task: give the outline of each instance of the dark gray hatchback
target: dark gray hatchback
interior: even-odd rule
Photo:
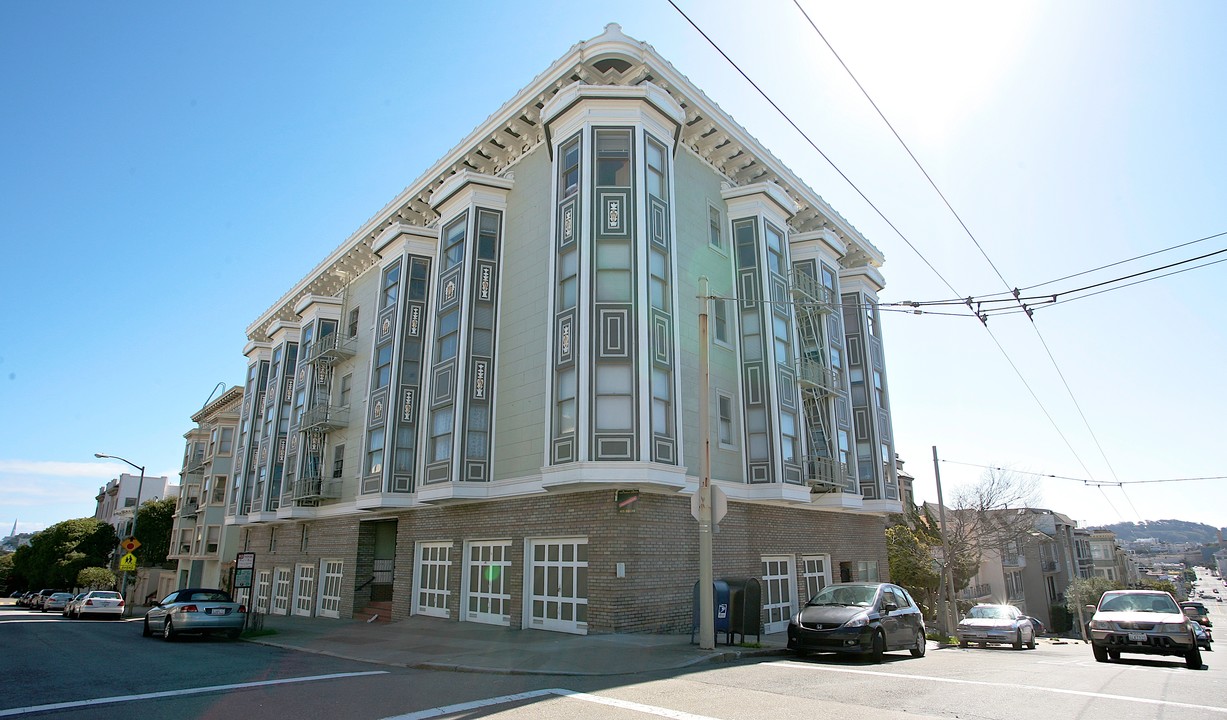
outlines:
[[[890,583],[848,583],[829,586],[815,594],[790,621],[788,628],[788,648],[800,654],[811,652],[833,652],[866,656],[880,663],[884,652],[908,649],[913,657],[923,657],[926,648],[925,629],[922,613],[906,590]]]

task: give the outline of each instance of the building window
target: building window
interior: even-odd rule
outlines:
[[[255,607],[256,612],[267,614],[270,608],[272,577],[271,571],[265,570],[260,570],[257,575],[257,587]]]
[[[652,414],[652,431],[657,435],[672,436],[672,396],[669,372],[654,366],[651,372]]]
[[[366,470],[366,474],[370,475],[374,474],[378,474],[382,472],[382,466],[384,446],[384,438],[385,432],[384,428],[380,427],[371,430],[368,435],[368,444]]]
[[[668,187],[665,164],[667,153],[666,149],[659,143],[649,138],[646,145],[647,189],[649,195],[666,202],[668,201]]]
[[[355,308],[350,311],[348,321],[348,336],[353,337],[357,336],[359,327],[360,308]]]
[[[829,555],[812,555],[810,556],[802,556],[802,569],[805,596],[800,599],[804,600],[814,596],[825,587],[831,584]]]
[[[300,543],[300,552],[304,553],[308,552],[308,542],[309,534],[308,527],[305,523],[301,526]]]
[[[712,332],[715,343],[727,346],[730,345],[729,336],[728,300],[723,298],[714,298],[712,301],[712,307],[713,311],[712,318]]]
[[[735,448],[735,427],[733,413],[733,400],[731,396],[723,393],[717,393],[718,436],[720,447]]]
[[[380,306],[380,309],[385,309],[396,304],[399,287],[400,266],[399,261],[385,270],[383,276]]]
[[[883,409],[887,408],[882,375],[881,371],[875,369],[872,372],[875,400],[879,408]]]
[[[869,561],[857,561],[857,580],[861,582],[875,582],[879,581],[878,561],[874,560]]]
[[[341,444],[334,447],[332,475],[333,478],[341,478],[343,475],[344,459],[345,445]]]
[[[453,407],[445,407],[435,411],[432,416],[430,443],[430,462],[441,462],[451,459],[453,421]]]
[[[376,353],[375,381],[372,389],[376,389],[387,387],[390,382],[390,377],[392,358],[392,346],[390,342],[377,348]]]
[[[231,455],[233,451],[234,434],[235,430],[233,427],[224,427],[221,428],[218,452],[220,455],[227,456]]]
[[[598,130],[595,134],[596,166],[596,185],[608,187],[626,187],[631,185],[631,165],[630,160],[631,142],[629,130]]]
[[[445,271],[459,264],[464,256],[464,246],[466,227],[466,217],[462,215],[445,228],[443,233],[444,237],[443,249],[441,254],[443,262],[440,272]]]
[[[573,250],[559,255],[557,268],[558,278],[558,310],[565,310],[576,307],[577,301],[578,275],[578,252]]]
[[[275,578],[272,613],[280,615],[288,615],[289,609],[289,602],[291,573],[289,568],[276,568],[275,573]]]
[[[219,551],[220,533],[221,529],[219,525],[208,526],[205,543],[205,552],[208,554],[215,554]]]
[[[713,248],[721,252],[725,251],[721,229],[722,229],[722,220],[720,210],[713,206],[709,205],[708,210],[709,236],[709,245]]]
[[[310,564],[298,564],[297,569],[297,578],[293,614],[304,616],[310,616],[312,612],[315,586],[316,567]]]
[[[618,363],[608,362],[600,365],[596,368],[595,388],[595,417],[597,431],[629,431],[633,429],[633,372],[629,363],[622,362]]]
[[[340,407],[349,407],[353,380],[352,373],[344,375],[341,379],[340,384],[338,403]]]
[[[556,419],[556,434],[561,435],[572,433],[576,431],[576,401],[577,387],[576,372],[573,366],[559,371],[557,380]]]
[[[578,137],[563,145],[560,150],[561,164],[559,178],[559,200],[565,199],[578,192],[580,175],[580,147]]]
[[[227,476],[214,476],[212,494],[209,500],[210,503],[215,505],[224,503],[227,484]]]
[[[269,542],[268,548],[269,552],[276,552],[277,528],[275,527],[270,527]]]
[[[439,326],[437,330],[436,355],[434,362],[439,363],[450,360],[456,356],[458,348],[459,325],[460,313],[458,307],[439,315]]]

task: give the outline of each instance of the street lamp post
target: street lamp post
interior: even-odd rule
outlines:
[[[114,459],[122,461],[135,469],[139,470],[138,490],[135,504],[133,510],[133,517],[129,535],[134,537],[137,524],[137,520],[143,492],[143,484],[145,473],[145,467],[136,464],[122,457],[99,453],[94,453],[95,457],[101,459]],[[122,574],[121,585],[121,596],[126,598],[127,594],[127,581],[128,571],[124,570]],[[127,613],[132,603],[129,601],[125,601],[125,611]]]

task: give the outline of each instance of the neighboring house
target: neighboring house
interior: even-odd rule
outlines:
[[[180,485],[182,489],[177,504],[168,558],[177,561],[177,572],[162,579],[158,592],[160,598],[174,589],[186,587],[230,587],[229,563],[234,559],[238,532],[225,524],[225,502],[230,481],[243,393],[243,387],[234,385],[191,417],[196,426],[185,434],[186,443]]]
[[[401,619],[409,614],[573,633],[691,630],[699,531],[690,509],[702,468],[700,276],[710,280],[708,417],[711,477],[728,508],[715,536],[714,577],[760,579],[766,629],[782,629],[802,598],[831,582],[887,579],[885,517],[901,511],[877,293],[884,287],[881,252],[655,51],[610,25],[602,36],[577,44],[342,243],[247,328],[248,368],[226,522],[240,531],[237,550],[255,553],[255,591],[246,599],[260,612],[336,618],[369,611]]]
[[[981,547],[981,562],[977,574],[960,593],[960,599],[966,602],[1009,603],[1051,627],[1055,626],[1051,608],[1065,604],[1065,592],[1075,577],[1089,577],[1084,571],[1090,566],[1084,562],[1080,563],[1079,534],[1075,521],[1060,513],[1037,508],[994,510],[993,515],[1010,518],[1010,523],[1025,518],[1027,529],[1000,547]]]
[[[122,539],[130,534],[135,510],[139,505],[152,500],[178,497],[179,486],[171,484],[166,476],[152,477],[146,475],[142,480],[140,476],[123,472],[119,477],[108,482],[96,495],[96,508],[94,517],[113,526],[118,537]]]
[[[1090,537],[1091,553],[1094,565],[1093,571],[1095,576],[1122,583],[1127,585],[1138,581],[1136,562],[1132,562],[1127,552],[1122,549],[1114,532],[1103,528],[1091,529]]]

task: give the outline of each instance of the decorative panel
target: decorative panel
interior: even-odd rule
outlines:
[[[624,358],[630,356],[629,319],[630,312],[628,308],[616,308],[602,307],[597,310],[600,337],[599,353],[601,357],[619,357]]]
[[[495,267],[493,263],[487,262],[477,262],[477,285],[476,292],[477,300],[487,302],[492,300],[495,291],[494,284],[494,279]]]
[[[597,220],[599,235],[606,237],[628,237],[630,233],[632,207],[630,203],[629,190],[600,190],[597,194],[597,202],[596,206],[598,214]]]
[[[376,344],[382,344],[392,340],[396,322],[396,306],[390,306],[379,313],[376,326]]]
[[[770,465],[765,463],[750,464],[748,468],[749,476],[750,483],[763,483],[770,482]]]
[[[595,437],[596,445],[596,460],[620,460],[633,459],[634,435],[611,435],[609,436],[599,436]]]
[[[552,463],[556,464],[560,463],[573,462],[577,459],[576,457],[575,436],[572,434],[554,439],[552,449]]]
[[[439,300],[440,310],[445,310],[457,304],[460,298],[460,290],[461,274],[463,270],[463,265],[458,265],[450,270],[441,277],[440,282]]]
[[[422,333],[422,320],[424,315],[425,305],[421,303],[411,303],[407,309],[407,320],[406,335],[413,337],[421,337]]]
[[[555,356],[555,363],[560,366],[572,362],[574,358],[574,328],[575,314],[574,310],[570,310],[556,319]]]
[[[373,426],[382,425],[386,419],[388,397],[387,388],[383,388],[371,394],[368,410],[368,425]]]
[[[668,206],[655,197],[650,197],[648,203],[648,225],[650,240],[660,246],[667,249],[669,245],[669,237]]]
[[[666,314],[654,309],[651,316],[652,352],[652,359],[660,364],[670,365],[672,361],[672,319]]]
[[[743,368],[743,379],[745,387],[745,395],[746,403],[750,405],[757,405],[762,404],[765,400],[765,392],[763,372],[763,368],[761,364],[746,364]]]
[[[412,386],[402,386],[400,392],[399,414],[398,418],[400,422],[412,422],[415,418],[417,388]]]
[[[487,400],[489,360],[483,359],[475,359],[472,364],[472,371],[470,383],[470,396],[476,400]]]
[[[676,444],[673,439],[660,436],[653,437],[653,460],[660,463],[673,464],[677,462],[676,453]]]
[[[558,240],[557,244],[559,249],[571,246],[575,243],[577,237],[578,219],[578,197],[574,196],[560,205],[558,221]]]
[[[489,479],[487,475],[487,464],[484,462],[465,462],[464,467],[464,475],[463,479],[466,481],[486,481]]]
[[[443,365],[436,366],[432,372],[431,395],[432,406],[438,406],[452,401],[454,397],[455,362],[449,362]]]

